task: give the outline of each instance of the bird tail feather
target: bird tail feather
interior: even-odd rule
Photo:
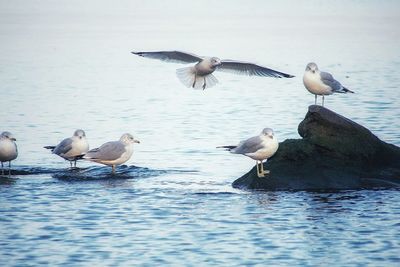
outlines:
[[[80,160],[84,159],[85,154],[80,154],[82,155],[78,155],[74,157],[74,160]]]
[[[214,86],[218,83],[218,79],[212,74],[208,74],[208,75],[204,77],[206,81],[206,88],[209,88]]]
[[[189,88],[192,87],[195,75],[195,72],[193,67],[186,67],[184,68],[180,68],[176,70],[176,74],[178,78],[185,86]]]
[[[215,76],[211,74],[204,76],[196,76],[194,67],[187,67],[183,68],[177,69],[176,74],[178,78],[185,86],[189,88],[191,87],[195,89],[203,89],[209,88],[217,84],[219,82],[218,81]]]
[[[44,146],[45,149],[48,149],[52,151],[53,153],[53,149],[54,150],[56,146]]]
[[[229,145],[231,146],[219,146],[216,148],[222,148],[228,151],[232,151],[231,150],[236,148],[238,146]]]
[[[354,93],[354,91],[352,91],[344,87],[343,88],[342,90],[346,93]]]

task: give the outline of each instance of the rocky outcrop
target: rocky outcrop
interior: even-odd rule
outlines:
[[[235,188],[262,190],[332,190],[400,187],[400,148],[382,141],[364,127],[330,110],[320,106],[312,105],[303,121],[299,124],[298,131],[302,139],[289,139],[281,143],[277,152],[265,165],[265,169],[271,170],[269,176],[258,178],[255,168],[232,183]]]

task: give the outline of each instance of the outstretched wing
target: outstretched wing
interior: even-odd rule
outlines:
[[[131,52],[131,53],[139,56],[144,57],[162,60],[162,61],[178,63],[193,63],[198,62],[202,60],[202,58],[196,55],[184,52],[176,51],[155,51],[153,52]]]
[[[121,156],[125,151],[126,153],[125,147],[121,142],[117,141],[111,141],[113,142],[108,142],[104,144],[98,148],[93,149],[89,151],[85,154],[84,158],[89,159],[111,160],[115,160],[121,157]]]
[[[230,72],[232,73],[245,75],[252,76],[263,76],[281,78],[291,78],[295,76],[288,74],[267,68],[253,63],[236,61],[232,60],[222,60],[220,65],[217,68],[217,70]]]

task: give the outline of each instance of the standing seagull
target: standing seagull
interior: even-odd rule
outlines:
[[[309,92],[315,95],[315,104],[317,104],[317,95],[322,95],[322,107],[324,104],[324,95],[330,95],[334,93],[355,93],[348,89],[343,86],[336,80],[333,77],[330,73],[324,72],[319,71],[318,67],[316,63],[307,64],[303,78],[304,85]]]
[[[6,131],[0,134],[0,159],[1,163],[2,175],[4,175],[4,169],[3,162],[9,162],[9,175],[11,175],[11,161],[17,158],[18,154],[17,146],[15,142],[16,140],[10,132]]]
[[[120,165],[124,163],[130,159],[133,153],[133,144],[141,142],[137,140],[130,134],[126,133],[121,136],[120,141],[111,141],[106,143],[102,145],[98,148],[93,149],[87,152],[82,158],[95,162],[110,166],[112,166],[112,172],[114,175],[116,165]]]
[[[54,155],[55,154],[61,157],[70,162],[70,165],[72,169],[72,162],[74,162],[74,167],[76,167],[76,163],[89,149],[89,145],[87,141],[85,132],[81,129],[77,129],[74,133],[72,137],[67,138],[62,141],[56,146],[46,146],[43,148],[50,149]]]
[[[225,148],[232,153],[237,154],[241,154],[249,157],[256,160],[257,173],[258,177],[265,177],[265,174],[269,174],[269,171],[264,171],[263,162],[264,159],[268,159],[274,155],[277,150],[279,146],[277,139],[274,135],[274,131],[270,128],[264,128],[262,132],[257,136],[252,137],[246,140],[241,142],[235,146],[222,146],[217,148]]]
[[[221,60],[216,57],[202,57],[189,53],[177,51],[160,51],[156,52],[131,52],[134,54],[139,56],[162,60],[163,61],[179,63],[196,63],[194,66],[177,69],[176,74],[180,81],[188,88],[203,89],[209,88],[218,83],[218,80],[211,74],[216,70],[224,71],[251,76],[264,76],[280,78],[292,78],[294,76],[267,68],[253,63],[236,61],[234,60]]]

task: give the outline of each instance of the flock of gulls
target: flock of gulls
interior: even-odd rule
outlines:
[[[151,58],[169,62],[181,63],[185,64],[197,63],[191,66],[182,68],[176,70],[177,77],[186,87],[205,90],[217,84],[219,80],[212,74],[216,71],[224,71],[251,76],[259,76],[281,78],[291,78],[295,76],[252,63],[233,60],[222,60],[216,57],[203,57],[189,53],[177,51],[160,51],[156,52],[133,52],[131,53],[143,57]],[[133,145],[140,142],[128,133],[123,134],[119,140],[107,142],[97,148],[89,150],[89,145],[84,131],[79,129],[74,132],[73,137],[65,138],[57,146],[44,146],[53,153],[70,162],[71,168],[76,166],[76,161],[83,159],[113,167],[111,172],[115,173],[115,168],[129,160],[133,153]],[[219,147],[227,150],[235,154],[241,154],[256,160],[257,177],[263,177],[270,172],[264,169],[263,162],[273,156],[278,149],[279,144],[273,130],[265,127],[260,134],[245,140],[236,145]],[[303,84],[310,93],[315,95],[315,104],[317,104],[317,96],[322,96],[322,107],[324,103],[324,96],[336,93],[355,93],[343,86],[329,73],[320,71],[316,63],[308,63],[303,76]],[[17,159],[18,153],[15,137],[8,130],[0,134],[0,159],[2,172],[4,176],[4,162],[9,162],[9,176],[11,173],[11,161]]]

